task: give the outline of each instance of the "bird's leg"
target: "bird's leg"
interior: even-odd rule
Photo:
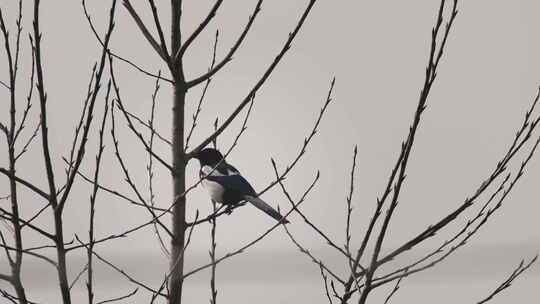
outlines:
[[[234,208],[234,205],[227,205],[225,210],[224,211],[227,215],[231,215]]]
[[[224,212],[229,215],[232,214],[232,211],[237,208],[245,205],[246,203],[245,201],[243,202],[232,205],[227,205],[226,208]]]

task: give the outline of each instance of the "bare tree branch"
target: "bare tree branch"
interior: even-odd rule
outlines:
[[[6,89],[11,90],[11,89],[5,82],[0,80],[0,85],[1,85],[6,88]]]
[[[128,170],[123,157],[121,156],[119,148],[119,143],[116,134],[115,130],[115,126],[114,105],[111,108],[111,133],[115,150],[115,155],[117,160],[120,165],[125,177],[125,180],[131,188],[141,203],[145,206],[147,210],[152,216],[157,224],[164,229],[171,238],[174,238],[174,236],[170,229],[159,220],[156,215],[154,211],[151,207],[145,200],[140,192],[138,188],[135,184]],[[114,77],[113,80],[114,83]]]
[[[161,296],[166,297],[166,295],[158,292],[147,285],[138,280],[135,279],[120,268],[99,255],[94,251],[93,250],[92,254],[105,264],[109,266],[122,275],[131,282],[141,287],[150,292],[159,294]],[[77,241],[79,242],[81,246],[88,248],[88,247],[89,246],[84,243],[76,236]]]
[[[107,187],[97,183],[97,187],[101,190],[106,192],[112,195],[128,202],[131,204],[138,206],[148,208],[142,203],[140,203],[131,198],[130,198],[126,195],[121,193],[116,190]],[[83,180],[90,184],[94,185],[96,183],[95,182],[79,170],[77,173]],[[164,208],[154,207],[150,206],[153,210],[162,211],[169,213],[170,213],[170,210]],[[63,158],[64,162],[69,166],[69,163],[67,159]]]
[[[330,296],[330,295],[328,287],[328,279],[326,275],[324,273],[324,268],[322,262],[319,263],[320,269],[320,273],[324,283],[324,286],[327,299],[329,304],[333,304],[333,302]],[[285,224],[284,227],[286,227]]]
[[[206,82],[198,102],[197,107],[195,113],[192,118],[192,123],[191,127],[188,132],[186,139],[184,150],[185,153],[189,147],[189,143],[194,130],[197,125],[197,121],[200,113],[202,104],[206,95],[206,93],[212,79],[210,76],[206,81]],[[217,46],[219,35],[219,31],[216,31],[214,45],[213,50],[213,54],[211,63],[210,68],[211,69],[214,67],[215,63]]]
[[[33,141],[37,136],[39,132],[41,125],[42,124],[38,123],[32,134],[28,139],[24,145],[21,151],[16,155],[15,160],[17,160],[25,153],[26,153],[28,148]]]
[[[215,16],[217,12],[223,1],[224,0],[216,0],[216,1],[206,17],[202,22],[188,38],[181,46],[177,53],[175,54],[174,59],[177,60],[183,56],[185,52],[191,44],[206,27]],[[249,22],[247,27],[251,26]]]
[[[111,87],[111,80],[109,80],[107,86],[101,125],[99,131],[99,136],[98,151],[96,157],[95,168],[94,172],[92,193],[90,197],[89,216],[89,229],[88,233],[89,241],[89,245],[87,249],[87,282],[86,284],[88,296],[88,303],[93,303],[94,299],[94,284],[93,280],[94,276],[93,269],[93,251],[95,236],[94,228],[95,220],[96,200],[99,188],[98,186],[103,153],[105,148],[104,143],[104,134],[109,107]]]
[[[454,0],[451,16],[446,26],[446,30],[443,35],[442,41],[437,51],[437,37],[443,21],[443,17],[445,1],[443,0],[440,7],[437,22],[432,34],[432,42],[430,56],[426,73],[425,83],[424,84],[413,123],[406,141],[404,145],[405,147],[403,157],[399,163],[399,172],[396,183],[394,187],[393,194],[390,205],[383,222],[382,227],[378,236],[371,260],[370,270],[367,274],[366,287],[359,303],[363,304],[369,293],[371,280],[376,267],[377,261],[385,235],[394,211],[397,206],[400,192],[404,179],[409,157],[412,149],[417,129],[420,123],[421,115],[426,108],[426,104],[432,85],[435,80],[438,64],[441,57],[451,28],[457,14],[457,0]]]
[[[390,293],[385,300],[384,304],[386,304],[390,303],[391,298],[395,295],[398,290],[399,290],[401,281],[404,278],[400,278],[396,283],[394,287]]]
[[[129,0],[124,0],[123,3],[124,7],[126,8],[133,19],[141,32],[146,39],[159,56],[169,65],[171,61],[168,54],[165,49],[162,48],[156,41],[152,35],[148,30],[146,26],[132,6]]]
[[[7,299],[12,303],[17,304],[17,303],[15,299],[17,299],[16,297],[12,296],[8,293],[2,289],[0,289],[0,293],[3,297]]]
[[[2,242],[2,245],[5,251],[10,267],[13,267],[15,264],[15,262],[9,251],[9,247],[6,241],[2,232],[1,230],[0,232],[0,238]],[[10,226],[9,228],[11,228]]]
[[[268,78],[288,50],[310,12],[316,0],[310,0],[310,1],[307,7],[304,11],[295,28],[290,34],[281,51],[266,70],[263,75],[244,99],[233,112],[216,131],[203,141],[195,148],[186,155],[188,159],[208,145],[210,143],[225,130],[228,126],[249,102],[251,99]],[[214,73],[208,72],[206,77],[201,77],[196,80],[201,82],[212,76]],[[188,87],[193,85],[193,81],[188,83]],[[220,66],[219,64],[213,69],[216,70]],[[260,6],[260,0],[258,4]]]
[[[344,249],[339,246],[333,241],[319,228],[314,224],[297,208],[294,208],[295,212],[301,216],[304,220],[307,225],[311,228],[319,235],[332,247],[345,256],[348,260],[352,260],[351,256],[347,254]],[[283,182],[279,177],[278,169],[274,160],[272,158],[272,164],[276,178],[281,188],[283,193],[292,206],[294,206],[294,201],[291,197],[286,188]],[[340,282],[344,282],[340,279],[339,280]]]
[[[56,262],[42,254],[39,254],[28,249],[22,249],[20,250],[16,248],[9,246],[5,244],[1,244],[0,247],[4,248],[3,249],[15,252],[19,252],[24,255],[25,254],[42,260],[53,266],[55,268],[58,266]]]
[[[244,40],[248,33],[250,29],[260,10],[263,0],[258,0],[254,10],[249,18],[248,22],[244,28],[241,34],[229,51],[225,57],[216,65],[206,73],[190,81],[186,82],[186,86],[189,88],[193,87],[203,82],[211,77],[225,66],[228,62],[232,60],[232,57]],[[218,0],[219,3],[216,2],[216,4],[212,10],[208,18],[213,18],[212,11],[219,9],[218,8],[222,1]],[[177,59],[181,57],[183,52],[185,52],[185,48],[182,53],[183,46],[187,49],[185,43],[180,50]],[[201,30],[207,25],[203,22],[202,26]],[[197,31],[193,34],[198,34]],[[185,41],[187,42],[191,43],[191,41]]]
[[[342,279],[333,271],[326,266],[321,259],[316,258],[311,252],[300,244],[294,237],[287,226],[288,225],[283,225],[284,228],[287,234],[291,240],[297,247],[300,251],[301,252],[308,256],[311,260],[323,270],[327,272],[338,281],[343,284],[345,283],[343,279]]]
[[[56,236],[52,234],[47,232],[40,228],[35,226],[21,218],[18,214],[11,213],[6,210],[0,207],[0,211],[2,211],[2,214],[0,214],[0,218],[3,218],[17,223],[22,226],[23,224],[27,226],[42,235],[52,240],[56,240]],[[21,230],[21,226],[15,229],[17,229]],[[7,215],[9,216],[4,216]]]
[[[11,276],[3,274],[0,274],[0,280],[4,280],[10,282],[11,282],[12,279]]]
[[[9,35],[1,8],[0,10],[0,29],[3,35],[6,54],[9,70],[9,115],[10,119],[9,126],[3,126],[2,128],[6,135],[7,143],[7,149],[9,161],[9,181],[11,209],[10,220],[13,228],[16,252],[14,261],[10,258],[11,277],[9,281],[15,290],[18,298],[22,304],[28,303],[25,290],[21,281],[21,270],[23,259],[23,241],[21,228],[21,224],[19,220],[19,201],[17,183],[15,179],[16,167],[15,144],[16,144],[15,137],[17,133],[16,110],[16,84],[20,46],[20,36],[22,29],[21,21],[22,19],[22,1],[19,1],[18,12],[18,17],[16,22],[17,28],[17,32],[15,46],[15,55],[13,57]],[[5,241],[2,236],[3,244]]]
[[[158,74],[158,75],[149,72],[141,67],[130,60],[120,56],[117,54],[109,50],[110,55],[115,58],[121,61],[126,63],[136,69],[140,72],[150,77],[157,78],[172,84],[173,82],[172,80],[165,78]],[[102,40],[97,32],[89,14],[87,10],[86,4],[86,0],[83,0],[82,3],[84,14],[95,37],[102,46],[104,45]]]
[[[127,114],[128,115],[140,124],[145,127],[150,131],[151,135],[157,136],[157,138],[158,138],[165,143],[170,146],[172,145],[172,142],[168,139],[163,136],[154,128],[150,127],[151,126],[136,115],[125,109],[124,109]],[[159,81],[159,78],[155,78],[158,79]]]
[[[516,136],[508,151],[497,165],[491,175],[484,181],[473,195],[465,200],[455,211],[449,214],[435,224],[429,226],[428,228],[406,243],[385,256],[378,262],[383,263],[391,260],[401,253],[411,249],[415,245],[424,240],[435,235],[435,233],[450,223],[460,214],[471,206],[476,200],[506,169],[508,164],[522,147],[530,140],[532,133],[537,127],[540,120],[540,116],[532,121],[530,116],[538,101],[540,94],[540,89],[539,93],[532,104],[530,110],[526,113],[524,122],[521,128],[516,134]],[[531,150],[527,159],[530,159],[535,151],[537,145]],[[520,171],[524,168],[522,164]]]
[[[164,36],[161,24],[157,10],[154,0],[148,0],[149,3],[151,7],[152,13],[160,41],[160,49],[165,53],[167,58],[169,58],[168,53],[167,47]],[[129,12],[129,7],[128,10]]]
[[[96,303],[97,304],[99,304],[110,303],[119,301],[124,300],[134,295],[138,292],[138,288],[137,288],[133,290],[133,291],[126,295],[110,299],[101,301]]]
[[[477,217],[483,216],[478,224],[470,231],[468,231],[464,238],[460,242],[449,249],[445,254],[425,265],[415,268],[407,268],[403,274],[395,275],[396,276],[387,275],[382,278],[375,279],[374,287],[380,286],[397,279],[408,276],[412,274],[417,273],[434,266],[449,256],[464,245],[470,238],[476,234],[479,230],[502,205],[507,197],[524,173],[524,170],[530,160],[534,154],[540,143],[540,137],[539,137],[526,158],[522,163],[517,173],[508,187],[502,193],[494,207],[486,211],[484,216],[484,211],[485,207],[481,209]],[[471,222],[475,221],[477,219],[475,216]],[[465,229],[470,225],[466,225],[464,229]],[[488,202],[489,203],[491,201],[491,197]]]
[[[93,119],[94,106],[100,89],[100,83],[105,66],[108,53],[108,47],[114,26],[114,13],[116,5],[116,0],[114,0],[110,13],[108,30],[104,40],[104,44],[101,55],[99,66],[96,73],[94,86],[88,107],[88,113],[87,113],[82,135],[78,150],[76,159],[73,165],[73,169],[66,182],[66,188],[59,203],[59,208],[63,209],[64,206],[69,194],[77,173],[77,171],[84,157],[86,145],[88,139],[88,135]]]
[[[144,146],[147,152],[151,154],[154,157],[174,175],[175,171],[173,167],[161,157],[154,152],[150,147],[142,135],[135,127],[130,117],[127,113],[123,104],[120,93],[120,89],[116,80],[113,67],[112,57],[109,55],[109,59],[110,65],[109,63],[111,77],[113,82],[113,87],[115,91],[116,97],[116,101],[128,124],[128,126],[137,137]]]
[[[32,183],[25,180],[19,177],[12,175],[8,170],[4,168],[0,168],[0,172],[9,178],[12,179],[31,190],[43,198],[47,200],[49,200],[49,195],[42,190],[37,187]]]
[[[27,101],[24,112],[23,111],[23,116],[19,124],[19,126],[15,134],[14,138],[14,142],[16,142],[18,137],[21,133],[25,126],[25,123],[32,105],[31,100],[33,95],[34,89],[35,67],[35,58],[33,55],[32,57],[31,72],[29,82],[29,89],[27,97]],[[30,38],[30,43],[32,43],[31,39]]]
[[[85,264],[85,265],[81,271],[77,274],[71,283],[70,283],[69,287],[70,291],[78,281],[87,270],[88,270],[89,264]],[[88,302],[91,303],[93,302]]]
[[[154,174],[153,169],[153,157],[151,153],[148,153],[148,164],[147,168],[148,176],[148,182],[150,206],[155,208],[155,198],[153,184],[153,178]],[[152,99],[149,124],[151,130],[154,130],[154,124],[155,110],[157,95],[160,87],[159,84],[159,79],[157,79],[155,83],[155,87],[154,91],[152,95]],[[153,226],[154,226],[154,230],[162,250],[166,256],[171,256],[162,238],[157,225],[156,221]],[[151,132],[149,143],[149,150],[153,151],[154,136],[155,132]]]
[[[518,266],[516,268],[505,281],[504,281],[490,294],[484,299],[476,303],[478,304],[482,304],[488,302],[501,292],[510,287],[514,280],[518,278],[521,274],[527,270],[537,261],[538,257],[538,255],[526,264],[524,260],[522,260]]]

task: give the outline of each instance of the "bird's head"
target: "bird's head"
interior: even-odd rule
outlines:
[[[223,155],[217,150],[212,148],[207,148],[200,151],[193,156],[194,158],[199,160],[202,167],[204,165],[209,165],[213,166],[217,164],[223,159]]]

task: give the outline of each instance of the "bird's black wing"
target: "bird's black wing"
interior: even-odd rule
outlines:
[[[207,176],[208,180],[218,183],[223,186],[227,190],[237,192],[242,195],[254,195],[255,191],[246,179],[239,174],[233,174],[231,175],[213,175]]]

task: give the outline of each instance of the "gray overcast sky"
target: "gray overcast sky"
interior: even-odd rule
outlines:
[[[300,195],[319,168],[322,180],[303,207],[307,215],[338,241],[343,243],[345,204],[353,146],[359,145],[358,177],[356,185],[353,238],[360,239],[377,197],[381,192],[411,120],[422,83],[430,35],[439,1],[319,1],[287,56],[257,96],[246,134],[228,160],[261,189],[273,179],[270,156],[283,168],[295,155],[316,118],[333,76],[337,78],[333,101],[304,160],[286,182],[295,197]],[[463,1],[418,136],[398,214],[391,226],[386,248],[398,245],[462,202],[488,174],[509,144],[540,83],[540,2],[533,0],[497,1],[493,0]],[[528,258],[540,251],[539,202],[540,161],[537,156],[499,214],[461,252],[437,269],[407,280],[393,303],[463,303],[478,300],[500,282],[522,258]],[[85,21],[79,1],[42,1],[42,23],[46,81],[49,101],[53,151],[59,175],[63,174],[61,156],[67,153],[76,120],[92,64],[98,58],[99,48]],[[259,303],[326,303],[317,267],[298,252],[281,230],[251,250],[218,267],[219,296],[222,302]],[[210,133],[216,115],[222,119],[236,106],[277,53],[307,1],[266,1],[252,31],[230,65],[213,80],[193,143],[197,143]],[[207,70],[215,29],[221,30],[217,57],[222,58],[248,18],[255,1],[228,1],[186,57],[186,73],[190,79]],[[150,230],[96,250],[148,282],[158,282],[167,265]],[[221,255],[241,246],[269,227],[273,221],[249,206],[219,220],[218,251]],[[150,70],[165,70],[121,5],[111,48]],[[109,196],[101,195],[98,210],[99,235],[114,234],[149,218],[147,214]],[[154,82],[118,61],[116,66],[127,107],[140,115],[148,113]],[[25,279],[33,296],[51,304],[57,301],[56,279],[50,269],[28,260]],[[67,235],[86,235],[88,187],[80,181],[67,211]],[[540,280],[538,266],[492,303],[531,303]],[[124,127],[121,131],[121,149],[129,158],[130,169],[141,186],[146,184],[146,156],[134,137]],[[340,269],[345,270],[326,245],[301,224],[301,218],[293,216],[291,229],[305,245]],[[97,274],[100,297],[122,294],[131,287],[116,274],[101,265]],[[209,239],[207,226],[195,231],[185,268],[191,269],[206,262]],[[191,32],[212,5],[212,1],[184,1],[184,35]],[[19,173],[44,186],[38,143],[24,159]],[[158,102],[157,128],[165,135],[170,134],[170,89],[163,83]],[[128,193],[108,141],[104,182]],[[186,299],[206,302],[209,295],[206,272],[187,284]],[[156,178],[157,199],[165,206],[170,199],[169,174],[160,169]],[[99,31],[104,31],[108,12],[103,1],[87,1]],[[190,193],[188,210],[193,214],[196,208],[208,213],[207,194],[200,188]],[[277,189],[264,195],[264,199],[283,208],[289,204]],[[236,123],[220,140],[221,147],[229,146],[240,125]],[[12,23],[15,0],[0,4]],[[133,1],[145,19],[151,21],[145,1]],[[192,113],[201,88],[190,93],[187,107]],[[25,31],[30,31],[30,1],[25,2]],[[72,256],[73,274],[85,264],[81,257]],[[199,165],[189,164],[188,181],[195,181]],[[94,152],[91,148],[84,170],[91,173]],[[23,70],[27,72],[30,64],[28,50],[24,50]],[[7,119],[7,102],[0,106],[0,119]],[[5,53],[0,51],[0,71],[6,71]],[[160,145],[157,152],[170,158],[167,145]],[[0,197],[7,191],[6,179],[0,181]],[[29,196],[25,213],[36,209]],[[83,295],[85,286],[81,283],[74,295]],[[160,9],[167,21],[168,3]],[[374,295],[373,304],[386,295],[382,293]],[[1,154],[0,166],[6,166],[5,155]],[[0,272],[8,266],[1,259]],[[41,243],[30,235],[27,241]],[[426,247],[412,255],[420,255]]]

